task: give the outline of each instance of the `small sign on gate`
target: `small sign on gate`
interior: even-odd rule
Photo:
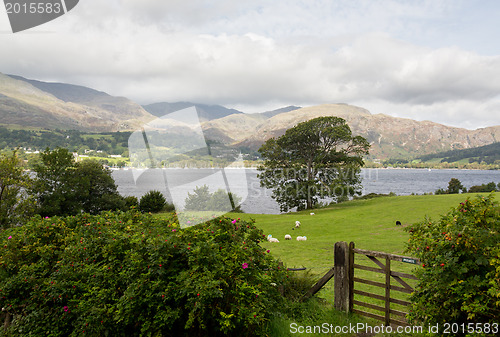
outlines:
[[[415,259],[407,258],[402,258],[402,262],[413,264],[417,264],[416,260]]]

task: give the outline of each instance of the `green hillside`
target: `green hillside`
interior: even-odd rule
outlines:
[[[471,163],[474,162],[492,164],[496,162],[500,162],[500,141],[492,144],[468,149],[455,150],[443,152],[422,156],[418,159],[425,162],[432,161],[449,162],[447,163],[463,161]]]

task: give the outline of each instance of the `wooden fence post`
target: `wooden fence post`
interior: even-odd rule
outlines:
[[[384,322],[385,326],[389,326],[390,324],[390,298],[391,268],[390,258],[387,255],[386,259],[385,270],[385,310]]]
[[[334,248],[334,306],[336,310],[348,312],[352,309],[352,284],[351,275],[352,273],[350,269],[351,263],[351,252],[349,245],[345,242],[336,242]]]

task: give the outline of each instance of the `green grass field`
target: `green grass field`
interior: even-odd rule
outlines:
[[[437,220],[444,214],[464,200],[475,197],[476,194],[455,194],[453,195],[424,195],[383,197],[366,200],[351,201],[326,208],[312,210],[316,214],[311,216],[309,211],[276,215],[260,214],[230,214],[230,216],[245,219],[254,219],[258,227],[262,229],[265,235],[269,234],[278,239],[279,243],[264,242],[263,245],[269,249],[289,267],[305,267],[313,269],[328,268],[333,264],[333,244],[338,241],[355,242],[357,248],[380,251],[398,254],[403,254],[408,235],[402,228],[421,221],[428,217]],[[296,241],[295,237],[300,236],[307,236],[307,241]],[[285,234],[289,234],[294,238],[290,241],[284,240]],[[300,228],[294,229],[295,221],[301,221]],[[495,199],[500,200],[500,193],[495,193]],[[394,225],[399,220],[403,226]]]
[[[410,256],[404,251],[409,235],[403,228],[422,221],[428,218],[436,220],[468,198],[475,198],[477,194],[455,194],[453,195],[425,195],[382,197],[366,200],[351,201],[325,208],[313,210],[314,215],[310,215],[310,211],[276,215],[231,213],[228,217],[248,220],[253,219],[266,236],[270,234],[279,240],[279,244],[265,241],[261,244],[272,252],[274,256],[284,262],[286,267],[307,267],[308,275],[315,281],[325,274],[333,265],[333,248],[336,241],[354,242],[357,248]],[[383,322],[352,316],[347,316],[333,310],[333,279],[315,296],[323,299],[324,306],[318,310],[322,312],[326,320],[341,325],[362,321],[366,321],[374,325],[379,325]],[[272,336],[292,336],[288,331],[288,325],[293,321],[280,319],[272,321],[276,328],[271,327]],[[384,275],[355,269],[355,276],[384,283]],[[393,270],[412,274],[418,266],[392,261],[391,266]],[[385,289],[356,283],[354,288],[382,295]],[[355,254],[356,263],[376,267],[366,257]],[[383,306],[382,301],[355,295],[355,299],[377,305]],[[324,318],[312,317],[307,319],[302,319],[301,324],[317,324]],[[390,297],[408,300],[408,294],[392,292]],[[392,304],[390,308],[406,312],[406,308]],[[298,235],[307,237],[307,241],[295,241]],[[380,312],[357,307],[361,310],[379,314]],[[300,228],[294,230],[296,220],[301,222]],[[284,240],[285,234],[290,234],[293,240]],[[500,200],[500,192],[494,194],[496,201]],[[403,226],[395,226],[398,219]],[[392,285],[400,285],[393,281]],[[295,273],[305,273],[303,270]],[[414,285],[415,281],[407,283]],[[300,336],[309,336],[307,333]]]
[[[354,242],[357,248],[404,255],[411,255],[405,252],[405,245],[409,237],[403,228],[424,220],[426,217],[436,220],[467,198],[475,198],[476,194],[456,194],[454,195],[426,195],[383,197],[373,199],[352,201],[326,208],[314,210],[315,215],[310,215],[310,211],[277,215],[247,214],[231,214],[232,217],[255,220],[258,227],[262,228],[266,236],[270,234],[279,240],[279,243],[264,242],[263,246],[269,249],[273,255],[283,261],[287,267],[306,267],[314,279],[320,279],[333,265],[333,248],[336,241]],[[355,269],[355,276],[384,283],[384,275]],[[333,304],[333,282],[331,281],[316,295],[325,299],[328,303]],[[396,261],[391,264],[393,270],[412,274],[415,268],[421,267]],[[354,288],[382,295],[385,289],[356,283]],[[355,254],[356,263],[376,267],[373,263],[363,256]],[[356,295],[354,299],[381,306],[384,302]],[[393,292],[390,297],[408,300],[408,294]],[[394,310],[408,311],[403,306],[391,305]],[[295,241],[298,235],[307,237],[307,241]],[[297,220],[301,222],[300,228],[292,230]],[[294,240],[284,240],[285,234],[290,234]],[[374,313],[381,314],[365,308],[357,308]],[[495,193],[495,199],[500,200],[500,193]],[[395,226],[398,219],[403,226]],[[414,285],[416,281],[409,281],[409,285]],[[373,321],[374,325],[382,322]],[[400,285],[393,281],[392,285]]]

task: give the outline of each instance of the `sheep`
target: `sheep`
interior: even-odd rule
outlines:
[[[270,233],[267,237],[267,240],[270,241],[270,240],[272,237],[272,236]]]
[[[275,238],[271,238],[270,237],[269,242],[274,243],[279,243],[279,240]]]
[[[301,224],[300,221],[296,221],[295,224],[295,228],[299,228]]]
[[[291,235],[287,234],[285,236],[285,240],[291,240],[292,239]]]
[[[311,216],[316,214],[312,212],[310,214]]]
[[[297,236],[296,240],[299,241],[306,241],[307,239],[307,237],[305,236]]]

